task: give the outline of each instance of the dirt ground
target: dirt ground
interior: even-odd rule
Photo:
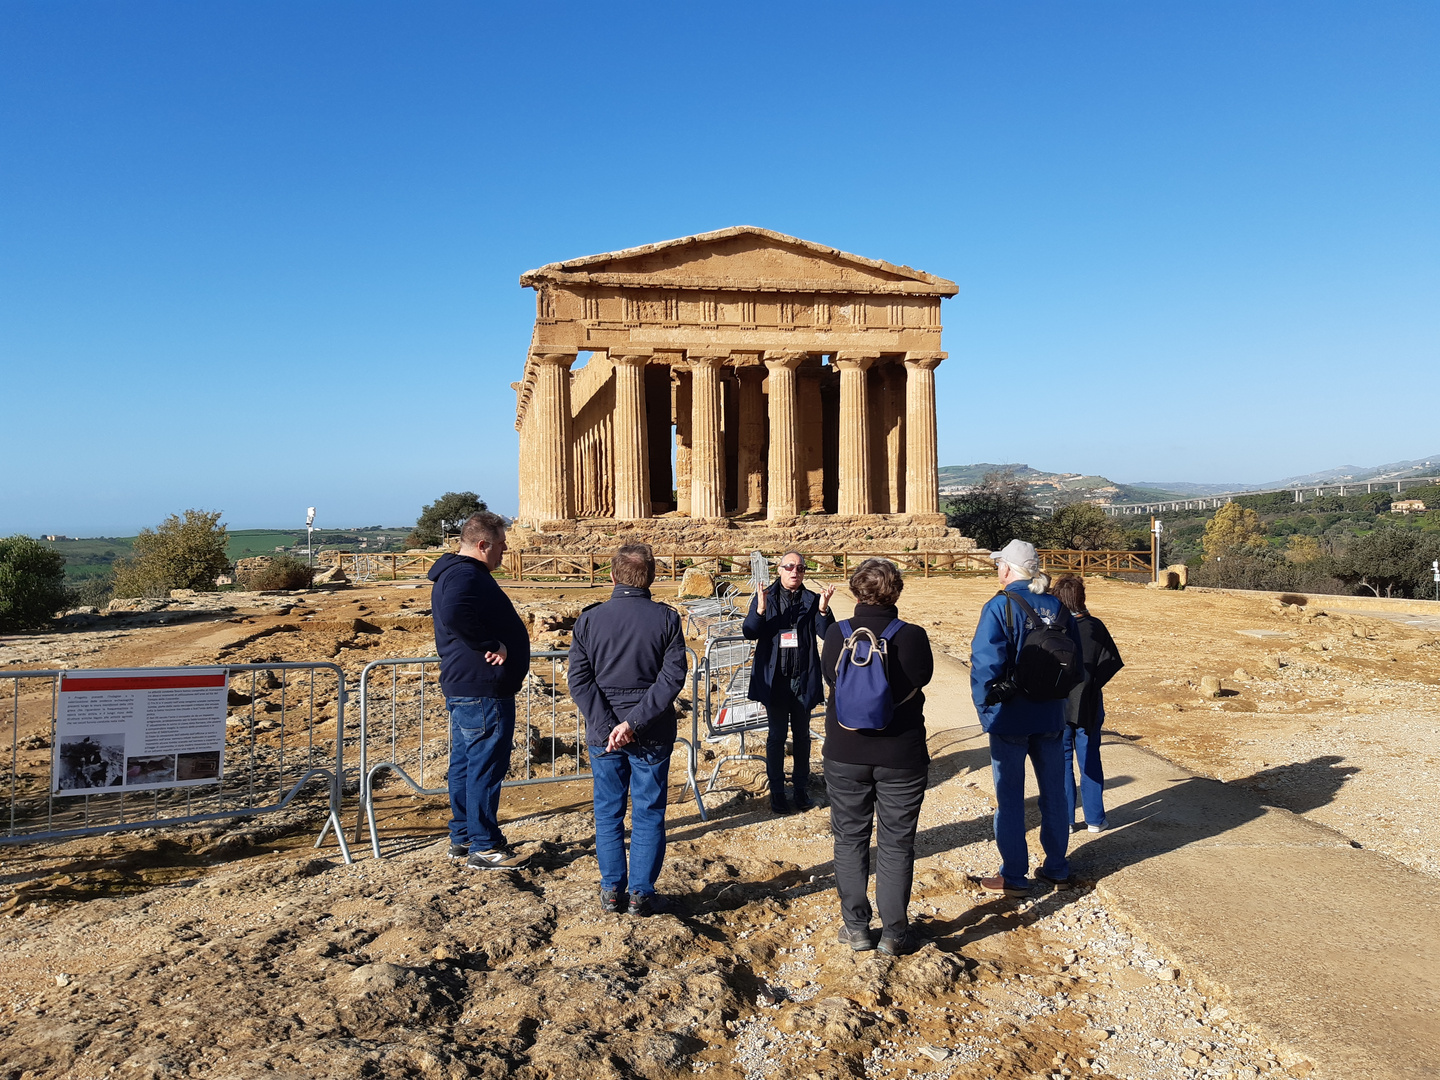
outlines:
[[[1242,1014],[1138,936],[1087,887],[1008,901],[983,896],[972,879],[995,868],[989,803],[948,725],[974,722],[966,702],[931,703],[932,784],[922,818],[912,915],[934,940],[914,956],[893,960],[840,948],[825,810],[777,820],[765,811],[760,770],[750,762],[731,769],[703,824],[672,768],[671,850],[660,885],[678,910],[646,921],[600,914],[587,784],[508,789],[501,806],[511,837],[534,853],[523,871],[475,874],[444,858],[444,801],[388,786],[378,804],[387,857],[344,867],[332,842],[314,852],[317,806],[234,823],[0,849],[0,1077],[267,1076],[772,1077],[1252,1077],[1308,1074],[1303,1048],[1269,1045]],[[1282,612],[1260,598],[1156,591],[1100,580],[1089,582],[1091,609],[1109,624],[1128,663],[1107,694],[1109,727],[1203,774],[1242,784],[1429,874],[1440,871],[1440,833],[1420,815],[1421,796],[1434,793],[1437,716],[1431,693],[1440,670],[1435,632],[1375,616]],[[354,676],[368,659],[428,654],[428,590],[375,587],[301,596],[215,599],[35,638],[0,639],[0,668],[332,659]],[[936,645],[962,661],[988,581],[909,581],[901,615],[926,625]],[[564,646],[567,613],[604,596],[603,590],[537,587],[513,592],[543,645]],[[1220,675],[1228,696],[1201,697],[1202,676]],[[38,771],[49,758],[40,746],[21,762]]]

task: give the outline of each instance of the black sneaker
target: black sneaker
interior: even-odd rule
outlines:
[[[507,846],[495,848],[470,853],[465,863],[466,869],[510,869],[524,864],[528,856],[515,852]]]
[[[671,913],[673,909],[669,901],[656,894],[642,894],[630,892],[628,897],[629,905],[628,909],[631,916],[639,918],[647,918],[654,915]]]
[[[1073,888],[1075,884],[1075,880],[1073,876],[1062,879],[1050,876],[1042,871],[1035,871],[1034,878],[1039,882],[1060,890]]]
[[[856,952],[870,951],[876,948],[877,937],[874,931],[868,927],[860,929],[842,925],[838,933],[838,944],[847,945]]]
[[[468,845],[453,843],[449,845],[447,854],[449,859],[467,859],[469,852]]]
[[[912,926],[896,937],[888,933],[882,933],[878,946],[879,952],[885,955],[896,957],[906,955],[914,952],[923,944],[922,940]]]
[[[773,814],[780,816],[788,816],[794,813],[794,809],[788,801],[782,798],[778,799],[771,798],[770,809]]]
[[[815,808],[816,804],[809,798],[808,794],[801,792],[797,792],[794,797],[793,802],[794,809],[798,812],[806,812]]]
[[[623,889],[607,889],[601,888],[600,893],[601,911],[608,914],[620,914],[626,912],[628,895]]]

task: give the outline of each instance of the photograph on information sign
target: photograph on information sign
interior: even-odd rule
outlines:
[[[56,794],[71,795],[216,784],[222,777],[229,672],[222,668],[150,668],[68,672],[61,676],[52,787]]]

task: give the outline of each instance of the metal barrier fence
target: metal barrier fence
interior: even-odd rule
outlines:
[[[211,785],[67,795],[53,784],[62,670],[0,672],[13,685],[0,704],[0,732],[9,727],[10,770],[2,844],[58,840],[105,832],[184,825],[273,813],[290,807],[309,786],[322,781],[329,795],[326,822],[314,844],[318,849],[333,828],[346,864],[353,861],[340,825],[346,692],[343,669],[330,662],[268,663],[206,666],[224,668],[231,675],[222,775]]]
[[[439,657],[378,659],[366,665],[359,678],[360,720],[359,751],[360,803],[356,824],[356,842],[362,841],[367,826],[374,857],[381,857],[374,798],[377,777],[391,772],[418,795],[447,795],[445,779],[450,753],[450,722],[439,683]],[[583,721],[565,686],[563,665],[568,649],[532,653],[530,672],[516,698],[516,730],[506,787],[573,782],[594,778],[585,767],[588,758]],[[693,791],[702,821],[708,819],[696,779],[698,732],[698,678],[701,667],[690,649],[692,737],[676,739],[686,747],[687,788]],[[389,668],[388,683],[379,673]],[[437,781],[427,786],[426,773]]]

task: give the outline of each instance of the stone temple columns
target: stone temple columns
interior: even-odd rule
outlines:
[[[739,383],[738,405],[739,423],[738,483],[737,487],[738,511],[742,514],[758,513],[765,506],[765,476],[766,462],[764,458],[765,400],[762,384],[766,373],[763,367],[753,362],[737,368]]]
[[[924,354],[907,353],[905,358],[906,378],[906,512],[910,514],[938,514],[938,474],[934,370],[945,357],[945,353]]]
[[[577,354],[552,352],[532,355],[537,371],[526,424],[533,435],[526,441],[531,461],[528,489],[533,513],[539,520],[562,520],[574,517],[574,502],[570,488],[572,424],[570,397],[570,368]]]
[[[691,516],[696,519],[723,519],[725,515],[725,476],[721,425],[722,403],[719,375],[727,357],[691,354],[689,355],[692,377]]]
[[[647,519],[650,515],[650,502],[644,369],[649,359],[649,355],[612,352],[610,357],[615,366],[614,455],[614,479],[615,517],[622,520]]]
[[[797,352],[766,352],[765,364],[769,372],[769,416],[770,422],[767,519],[790,518],[797,516],[796,447],[797,428],[796,405],[796,371],[806,354]]]
[[[836,354],[834,363],[840,372],[839,466],[838,513],[842,515],[859,515],[872,513],[869,443],[870,430],[866,372],[879,356],[842,352]]]

